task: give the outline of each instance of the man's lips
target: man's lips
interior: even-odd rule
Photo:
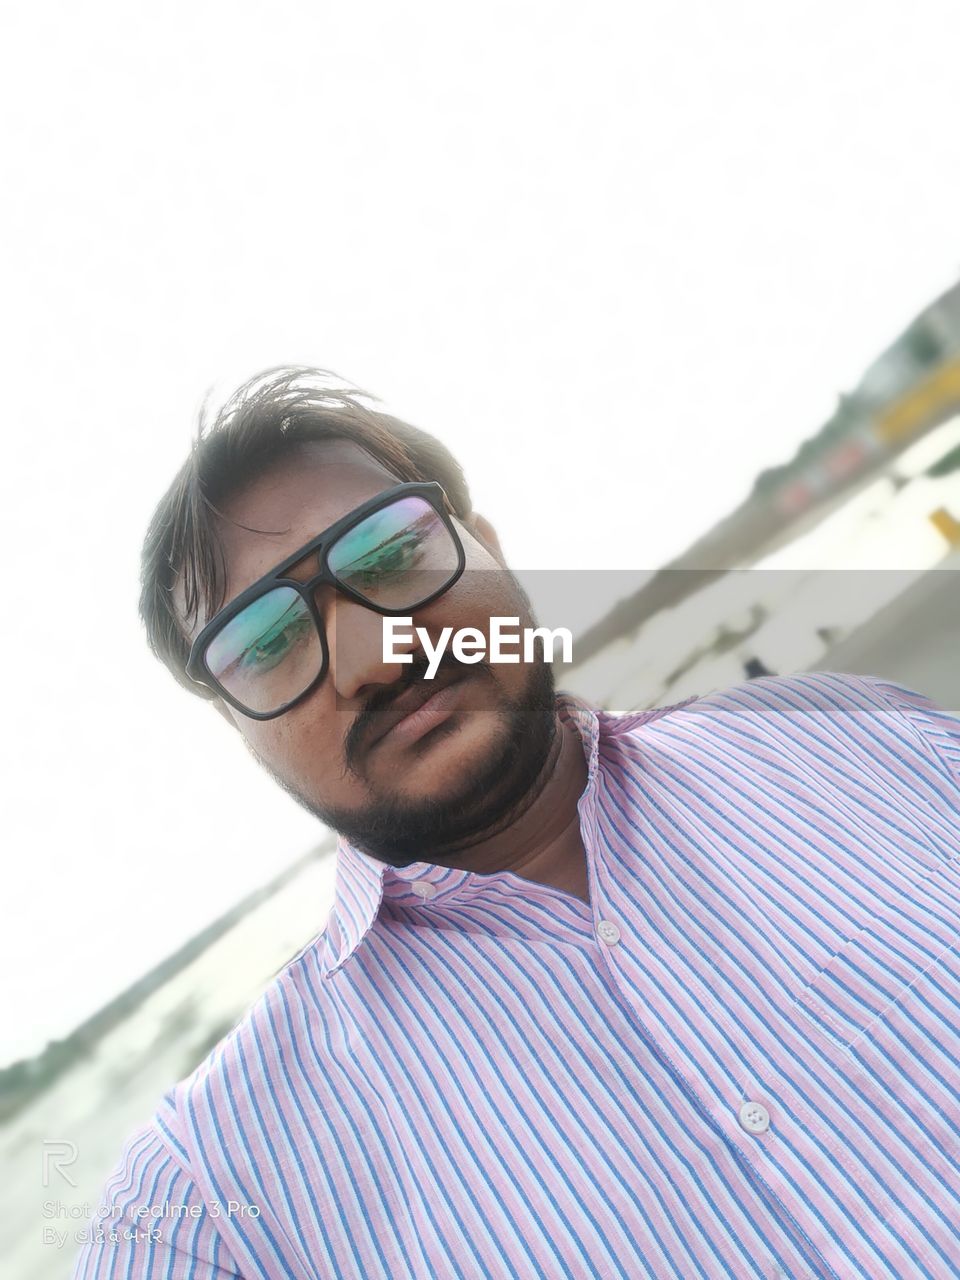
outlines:
[[[462,682],[466,673],[452,667],[439,671],[433,680],[422,679],[412,685],[389,705],[375,723],[366,742],[366,751],[381,743],[389,736],[391,742],[402,746],[413,742],[438,725],[451,713],[459,699],[459,689],[453,688]]]

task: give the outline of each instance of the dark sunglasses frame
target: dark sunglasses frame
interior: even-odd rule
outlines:
[[[382,616],[404,616],[436,599],[450,589],[463,573],[466,559],[463,544],[451,518],[449,502],[441,485],[435,482],[404,482],[384,491],[350,511],[243,591],[209,621],[193,641],[185,669],[192,681],[211,689],[244,716],[261,721],[273,719],[291,709],[308,696],[325,679],[329,666],[329,654],[325,629],[315,598],[316,589],[321,585],[329,585],[343,595]],[[254,712],[235,699],[219,682],[206,664],[206,648],[219,631],[248,605],[279,586],[292,587],[303,597],[310,612],[320,640],[322,660],[319,674],[301,693],[279,708],[270,712]],[[420,496],[437,512],[451,537],[458,556],[457,566],[444,586],[418,601],[399,608],[388,608],[376,605],[340,581],[328,566],[329,550],[339,538],[373,513],[401,498]],[[289,570],[314,552],[319,554],[319,572],[305,581],[286,576]]]

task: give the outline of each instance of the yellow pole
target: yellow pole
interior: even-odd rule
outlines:
[[[945,508],[941,507],[930,513],[929,518],[934,527],[941,533],[950,546],[960,546],[960,522]]]

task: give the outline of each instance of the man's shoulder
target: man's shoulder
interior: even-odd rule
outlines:
[[[626,712],[603,711],[599,713],[607,733],[614,736],[639,731],[656,721],[699,720],[704,723],[722,716],[732,719],[763,716],[767,719],[783,716],[795,723],[804,720],[825,720],[854,713],[859,708],[883,708],[883,695],[874,686],[881,684],[875,678],[835,672],[805,671],[796,674],[763,676],[693,695],[675,703],[667,703],[645,710]]]
[[[705,693],[695,700],[700,711],[724,710],[732,717],[739,715],[762,715],[769,723],[782,719],[796,726],[806,724],[812,728],[819,724],[868,712],[888,710],[887,705],[874,683],[875,678],[850,673],[817,670],[755,677]]]
[[[766,741],[786,735],[796,740],[803,738],[813,745],[839,732],[857,733],[865,745],[872,736],[902,756],[919,755],[935,763],[953,783],[960,782],[960,719],[936,705],[924,695],[891,680],[872,675],[820,670],[758,677],[690,696],[684,700],[634,712],[599,712],[603,735],[613,740],[646,736],[647,728],[694,737],[761,733]]]
[[[760,715],[767,724],[781,724],[796,731],[814,734],[827,728],[846,728],[858,733],[865,745],[871,740],[896,750],[901,755],[919,754],[944,763],[943,750],[955,753],[947,763],[947,772],[960,763],[960,721],[926,695],[887,678],[856,673],[815,670],[780,676],[762,676],[698,698],[695,705],[707,711],[721,707],[730,717]]]
[[[127,1245],[122,1258],[110,1235],[84,1246],[73,1275],[90,1277],[157,1274],[226,1277],[240,1272],[231,1251],[221,1233],[225,1226],[219,1176],[250,1154],[249,1132],[262,1115],[283,1106],[284,1081],[294,1081],[297,1073],[310,1076],[310,1087],[319,1097],[324,1072],[316,1067],[322,1035],[316,1032],[317,1010],[327,992],[319,974],[324,930],[281,968],[233,1026],[192,1071],[167,1090],[143,1123],[128,1136],[98,1202],[111,1205],[111,1218],[135,1224],[145,1212],[149,1221],[189,1220],[191,1230],[147,1257],[142,1246]]]
[[[960,783],[960,718],[925,695],[894,680],[873,675],[818,670],[758,677],[642,712],[601,714],[607,736],[629,742],[649,724],[683,740],[723,737],[770,746],[773,740],[805,747],[814,754],[822,747],[835,759],[839,743],[846,741],[861,759],[872,757],[895,761],[898,766],[922,771],[928,784],[954,803]]]
[[[152,1121],[173,1152],[188,1166],[192,1161],[196,1140],[204,1130],[217,1127],[221,1115],[240,1106],[244,1112],[276,1100],[295,1074],[305,1071],[303,1040],[315,1047],[315,1039],[303,1029],[317,1026],[316,1012],[327,996],[320,966],[325,930],[284,964],[231,1028],[193,1069],[162,1096]]]

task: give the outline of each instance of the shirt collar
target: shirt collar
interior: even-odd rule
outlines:
[[[402,904],[440,906],[457,894],[467,884],[482,878],[478,873],[424,861],[416,861],[403,868],[392,867],[358,849],[341,836],[338,840],[335,897],[325,934],[322,971],[325,978],[340,970],[352,956],[376,920],[385,895]],[[579,806],[581,826],[590,821],[595,801],[595,781],[600,759],[599,743],[604,731],[631,727],[662,714],[667,708],[623,715],[593,708],[574,694],[561,692],[556,695],[558,715],[573,725],[580,738],[588,765],[588,780]]]

